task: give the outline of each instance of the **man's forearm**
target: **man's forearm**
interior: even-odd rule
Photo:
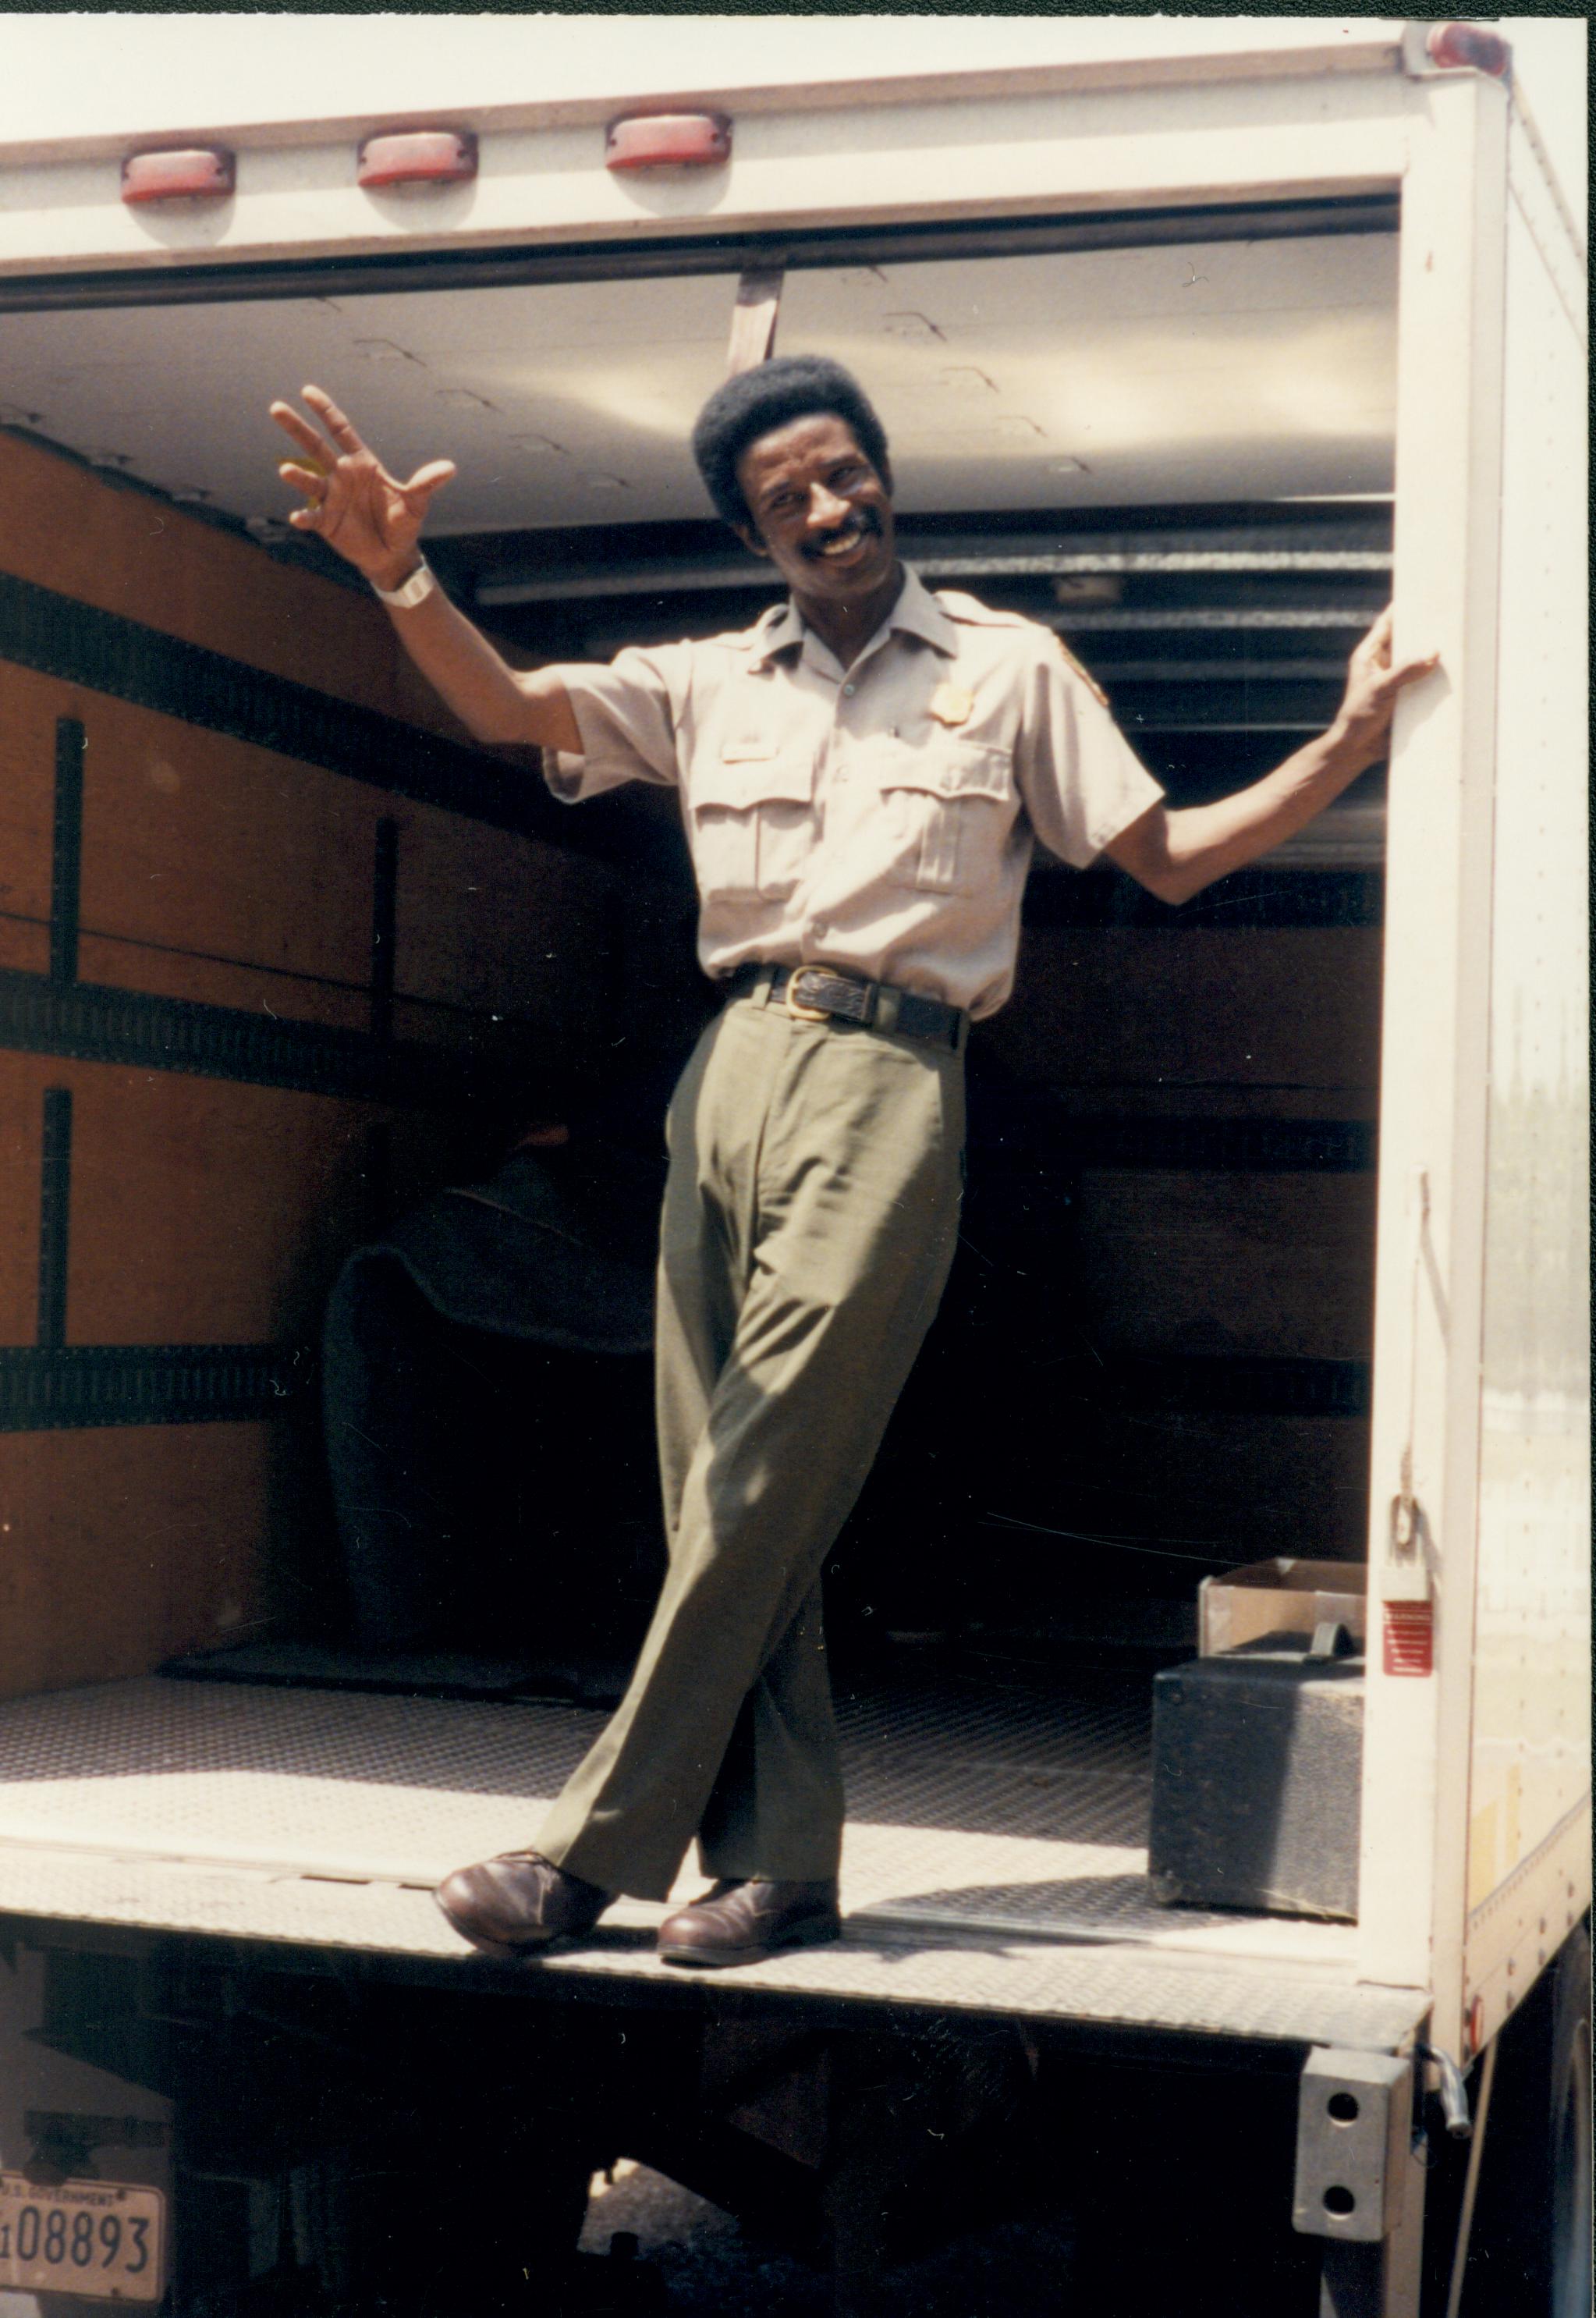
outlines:
[[[567,695],[558,679],[514,671],[485,636],[435,587],[421,603],[411,608],[390,607],[393,626],[415,665],[477,740],[488,744],[535,745],[576,751],[581,742]],[[382,586],[399,587],[408,572],[383,573]]]
[[[1305,744],[1267,777],[1241,791],[1208,804],[1162,814],[1162,875],[1154,888],[1168,901],[1182,903],[1215,880],[1251,863],[1304,828],[1380,755],[1333,729]]]
[[[1396,661],[1393,654],[1394,609],[1385,607],[1350,658],[1346,692],[1333,724],[1261,780],[1215,804],[1170,813],[1161,803],[1107,845],[1109,858],[1171,905],[1184,902],[1212,882],[1251,863],[1305,826],[1364,771],[1388,755],[1393,713],[1401,692],[1438,671],[1440,658],[1433,652]]]

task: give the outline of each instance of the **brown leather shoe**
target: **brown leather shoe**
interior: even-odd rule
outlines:
[[[677,1964],[709,1969],[755,1963],[784,1948],[820,1944],[838,1938],[841,1929],[836,1879],[808,1882],[754,1879],[720,1881],[695,1902],[668,1918],[660,1927],[657,1945],[662,1960]]]
[[[483,1954],[513,1959],[539,1952],[559,1939],[587,1933],[615,1895],[558,1867],[532,1850],[503,1854],[451,1873],[434,1893],[441,1910],[456,1930]]]

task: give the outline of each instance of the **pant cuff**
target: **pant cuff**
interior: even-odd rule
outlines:
[[[740,1881],[811,1882],[837,1881],[839,1870],[839,1857],[836,1853],[802,1858],[773,1860],[765,1855],[719,1847],[709,1849],[701,1843],[698,1847],[702,1872],[712,1880]]]
[[[569,1845],[539,1841],[533,1847],[551,1864],[613,1894],[652,1901],[667,1900],[678,1873],[680,1864],[653,1872],[633,1861],[623,1867],[596,1847],[585,1846],[579,1837]]]

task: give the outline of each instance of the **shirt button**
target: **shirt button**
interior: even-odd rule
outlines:
[[[830,930],[829,921],[818,918],[811,921],[811,934],[818,939],[823,939]]]
[[[856,684],[850,682],[845,684],[842,688],[844,696],[850,697],[856,695],[857,687]]]

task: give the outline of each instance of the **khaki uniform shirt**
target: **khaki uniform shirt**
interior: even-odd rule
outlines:
[[[612,664],[560,667],[584,750],[548,760],[553,795],[572,803],[633,778],[678,786],[701,900],[699,955],[705,972],[719,978],[752,961],[829,965],[989,1016],[1012,990],[1022,893],[1036,837],[1068,864],[1083,867],[1163,794],[1120,735],[1103,702],[1045,627],[949,590],[933,594],[910,572],[890,616],[847,671],[789,601],[740,633],[619,653]]]

